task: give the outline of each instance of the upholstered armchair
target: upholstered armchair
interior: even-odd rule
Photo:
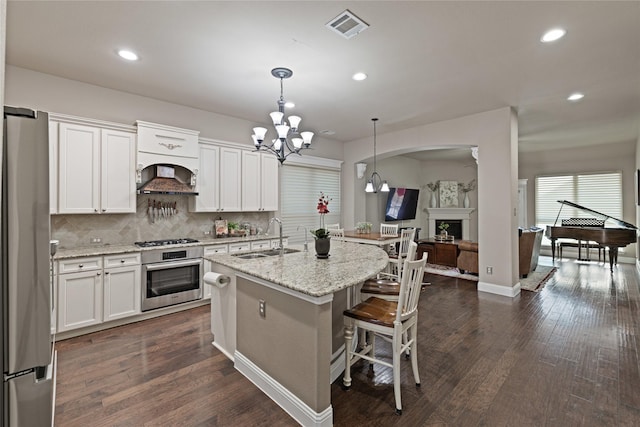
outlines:
[[[463,272],[467,272],[477,274],[479,273],[478,260],[478,244],[479,243],[465,240],[458,241],[458,246],[459,252],[457,260],[457,268]]]
[[[524,230],[519,228],[519,275],[523,278],[525,277],[536,269],[538,262],[542,238],[543,229],[535,227]]]

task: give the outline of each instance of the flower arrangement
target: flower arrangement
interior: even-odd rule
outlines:
[[[439,180],[434,183],[433,182],[426,184],[427,188],[432,192],[433,192],[437,191],[439,187],[440,182]]]
[[[462,183],[458,183],[458,187],[461,192],[466,193],[475,190],[475,179],[473,179],[468,183],[466,185]]]
[[[356,228],[357,232],[361,234],[371,233],[372,225],[372,223],[368,222],[358,222]]]
[[[445,222],[441,223],[440,224],[438,227],[441,231],[442,232],[446,232],[450,225],[447,223],[443,223]]]
[[[329,238],[330,235],[328,230],[325,228],[325,224],[324,217],[327,213],[330,213],[328,206],[332,199],[327,196],[321,191],[316,208],[320,216],[320,228],[310,231],[313,236],[317,239]]]

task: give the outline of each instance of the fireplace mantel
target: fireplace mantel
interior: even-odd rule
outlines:
[[[428,236],[435,235],[435,220],[462,220],[462,232],[464,240],[468,240],[470,236],[469,230],[470,226],[470,219],[471,213],[476,209],[470,208],[426,208],[428,224]]]

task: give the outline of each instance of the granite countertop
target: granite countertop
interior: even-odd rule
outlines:
[[[317,259],[313,247],[307,252],[302,251],[288,254],[252,259],[244,259],[228,254],[217,254],[204,257],[208,260],[232,268],[237,271],[251,275],[313,297],[321,297],[362,282],[373,277],[385,268],[388,262],[388,257],[385,251],[374,245],[370,245],[336,241],[332,241],[329,259]],[[301,246],[290,246],[290,248],[301,249]]]
[[[125,253],[139,252],[158,249],[161,247],[155,247],[141,248],[133,244],[100,244],[83,247],[70,248],[60,247],[54,257],[55,260],[81,257],[111,255]],[[198,239],[198,243],[191,243],[165,246],[164,249],[173,249],[192,246],[207,246],[221,244],[279,239],[278,235],[268,235],[257,235],[242,237],[234,237],[214,238],[208,237]]]

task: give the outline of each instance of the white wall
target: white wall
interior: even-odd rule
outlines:
[[[396,156],[377,161],[377,172],[393,187],[416,188],[420,190],[417,215],[415,220],[402,221],[401,226],[414,227],[421,227],[420,238],[426,238],[435,234],[435,230],[427,230],[427,215],[425,209],[429,207],[431,193],[426,186],[427,183],[443,180],[455,181],[461,183],[466,184],[473,179],[477,179],[477,167],[474,161],[465,161],[419,160],[411,158],[411,153],[400,156]],[[366,204],[363,217],[373,225],[376,230],[384,219],[384,210],[386,206],[387,193],[365,194]],[[477,242],[477,209],[472,214],[470,220],[470,239]],[[356,192],[359,186],[363,192],[366,183],[366,179],[373,172],[373,163],[369,161],[367,169],[367,176],[356,183]],[[477,190],[473,190],[469,195],[472,208],[477,208]],[[460,192],[458,205],[462,208],[463,196]],[[366,220],[357,218],[356,222]]]
[[[6,66],[6,104],[83,117],[131,125],[137,120],[141,120],[200,131],[201,137],[252,145],[251,138],[252,128],[258,124],[249,121],[131,94],[37,72],[12,66]],[[312,143],[313,151],[307,152],[315,156],[341,160],[343,156],[343,143],[321,138],[316,135]],[[266,122],[269,118],[265,117],[264,126],[269,126]]]
[[[479,289],[504,295],[514,296],[518,291],[517,246],[517,155],[517,119],[511,107],[500,109],[395,132],[378,134],[377,143],[382,158],[427,149],[479,146],[478,185],[478,241],[481,248],[479,255],[480,274]],[[350,228],[362,216],[366,206],[365,194],[359,185],[356,189],[355,163],[368,159],[371,154],[371,139],[362,139],[346,143],[344,152],[343,183],[343,216],[346,228]],[[487,275],[487,267],[493,267],[493,275]],[[384,133],[384,126],[379,126],[379,130]]]

